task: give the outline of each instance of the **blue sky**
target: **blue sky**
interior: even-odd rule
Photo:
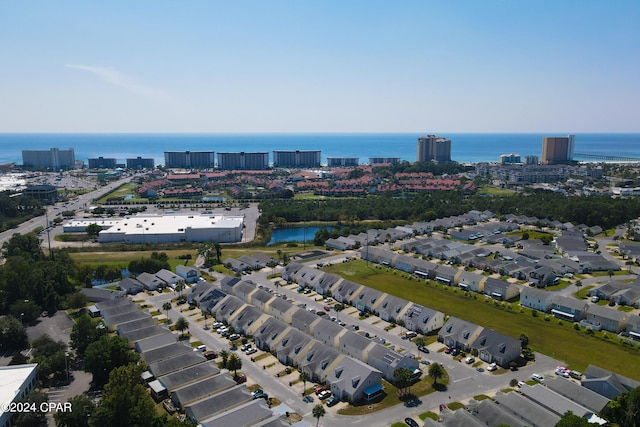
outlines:
[[[395,1],[359,0],[164,1],[0,1],[0,132],[552,132],[640,132],[640,1],[543,0]]]

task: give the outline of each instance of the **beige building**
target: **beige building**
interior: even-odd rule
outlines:
[[[447,162],[451,162],[451,140],[434,135],[427,135],[422,137],[418,138],[417,145],[417,154],[416,161],[421,162],[426,161]]]
[[[547,137],[543,138],[542,155],[541,164],[551,164],[566,163],[572,161],[575,141],[575,135],[567,135],[569,136],[557,137]]]

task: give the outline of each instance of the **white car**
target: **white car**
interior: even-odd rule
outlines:
[[[254,347],[252,347],[250,348],[245,351],[246,355],[250,355],[256,353],[258,350]]]
[[[491,363],[487,368],[488,371],[495,371],[497,368],[497,364],[495,363]]]
[[[466,358],[465,361],[466,364],[470,364],[474,362],[475,362],[475,358],[470,356]]]
[[[333,302],[333,298],[331,297],[326,298],[324,299],[324,303],[329,303]]]
[[[532,379],[538,382],[544,382],[544,379],[542,375],[533,373],[531,377]]]

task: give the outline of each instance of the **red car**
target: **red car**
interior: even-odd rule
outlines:
[[[326,305],[324,306],[324,310],[328,312],[329,311],[331,310],[330,306]]]
[[[450,354],[452,350],[452,347],[446,347],[444,351],[446,354]]]

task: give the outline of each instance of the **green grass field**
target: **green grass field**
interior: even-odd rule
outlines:
[[[69,254],[74,261],[82,264],[97,265],[103,264],[108,265],[114,265],[122,267],[126,267],[130,261],[139,259],[144,257],[149,258],[154,251],[132,251],[128,252],[73,252]],[[182,259],[178,259],[178,256],[191,254],[192,259],[188,260],[187,265],[192,265],[197,256],[197,251],[184,250],[162,250],[154,252],[162,252],[166,253],[169,259],[169,263],[174,271],[177,265],[184,265],[186,260]]]
[[[361,261],[353,261],[348,263],[336,264],[324,269],[325,270],[370,287],[429,307],[511,336],[516,338],[523,333],[529,337],[531,349],[563,361],[573,369],[583,372],[589,364],[594,364],[640,381],[640,371],[629,369],[630,366],[636,366],[640,360],[640,352],[637,347],[631,348],[621,345],[612,333],[608,333],[609,339],[602,339],[602,332],[591,336],[586,334],[583,327],[579,332],[575,330],[571,322],[563,322],[559,324],[558,320],[540,313],[536,318],[532,314],[532,310],[520,307],[518,303],[498,303],[491,299],[474,293],[466,293],[457,288],[440,285],[430,284],[394,270],[388,270],[374,264]]]
[[[511,195],[515,193],[515,191],[507,189],[499,188],[485,185],[481,187],[478,193],[479,194],[484,195],[503,196],[507,196]]]

